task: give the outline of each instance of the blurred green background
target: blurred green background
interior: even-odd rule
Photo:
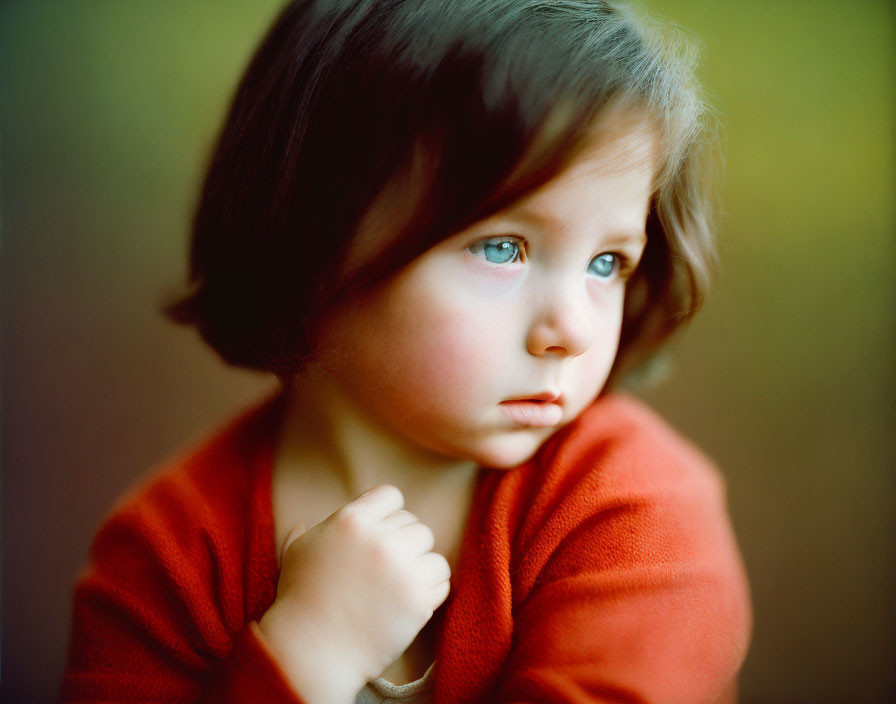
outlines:
[[[888,1],[648,0],[646,9],[688,29],[702,47],[705,83],[726,127],[726,166],[719,234],[724,265],[705,310],[673,346],[673,368],[665,382],[641,394],[718,461],[728,480],[730,508],[752,583],[756,630],[741,682],[742,702],[896,702],[896,440],[894,352],[896,348],[894,121],[894,8]],[[280,1],[8,0],[0,4],[0,142],[3,234],[3,529],[2,694],[5,702],[51,701],[56,694],[68,636],[71,586],[96,526],[119,494],[149,468],[275,385],[267,377],[226,368],[188,331],[166,324],[156,311],[162,296],[180,283],[185,271],[188,223],[205,160],[236,79]]]

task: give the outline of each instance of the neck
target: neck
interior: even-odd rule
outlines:
[[[319,369],[311,369],[294,381],[289,390],[289,402],[283,430],[284,449],[298,466],[313,467],[316,475],[318,469],[337,481],[346,495],[352,499],[371,487],[384,483],[396,485],[405,494],[406,506],[411,507],[437,500],[446,490],[467,488],[476,477],[477,463],[439,454],[413,444],[398,436],[356,405],[340,388],[332,376]]]

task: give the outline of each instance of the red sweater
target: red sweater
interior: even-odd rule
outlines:
[[[627,396],[607,396],[550,439],[531,461],[512,470],[481,470],[448,600],[443,604],[433,683],[434,704],[526,702],[537,703],[649,702],[687,704],[733,702],[736,698],[736,675],[745,656],[751,630],[751,610],[745,574],[726,512],[723,481],[709,462],[641,403]],[[295,704],[299,701],[258,635],[256,622],[274,600],[278,575],[271,504],[271,467],[285,397],[277,395],[246,412],[196,450],[176,460],[118,505],[94,538],[88,565],[76,584],[70,652],[62,687],[64,702],[107,701],[261,702]]]

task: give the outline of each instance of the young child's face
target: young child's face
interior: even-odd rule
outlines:
[[[400,438],[435,452],[493,467],[512,467],[530,458],[545,440],[585,409],[602,389],[616,356],[621,326],[626,275],[640,260],[655,166],[656,138],[644,124],[616,117],[564,172],[513,206],[439,243],[370,293],[350,300],[327,317],[322,330],[320,359],[350,400]]]

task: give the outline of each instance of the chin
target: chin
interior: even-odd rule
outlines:
[[[520,434],[497,439],[478,449],[471,459],[486,467],[497,469],[511,469],[525,463],[533,457],[549,435],[539,438]]]

